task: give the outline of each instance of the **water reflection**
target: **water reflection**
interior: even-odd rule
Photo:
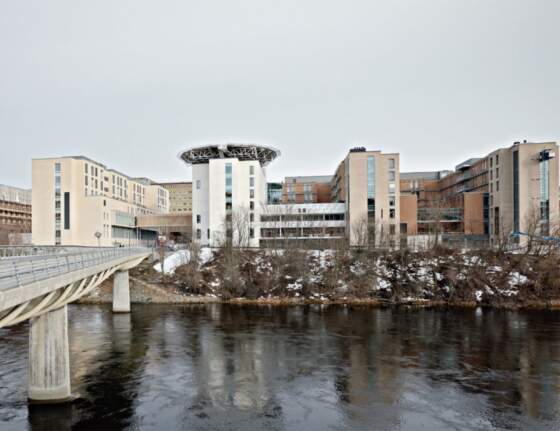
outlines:
[[[108,307],[74,305],[70,310],[70,335],[73,388],[78,398],[73,404],[50,409],[25,404],[25,378],[28,328],[25,324],[0,331],[0,429],[180,429],[393,429],[397,430],[432,429],[557,429],[560,425],[560,320],[555,312],[523,313],[474,310],[450,310],[374,309],[362,307],[309,306],[305,307],[189,306],[133,306],[133,313],[113,315]]]

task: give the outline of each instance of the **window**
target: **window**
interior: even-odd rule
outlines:
[[[201,183],[200,180],[196,180],[196,188],[198,191],[201,187]]]
[[[499,177],[499,169],[500,168],[496,167],[496,172],[495,176],[497,180]]]
[[[197,239],[201,239],[201,230],[199,229],[197,229],[196,232]]]
[[[201,222],[201,215],[197,214],[196,217],[197,224],[200,224]]]
[[[85,174],[88,174],[88,165],[89,164],[85,163]]]
[[[490,170],[490,179],[492,182],[493,178],[493,170]]]
[[[395,183],[389,183],[389,195],[395,195],[395,192],[396,188]]]
[[[69,228],[70,230],[70,193],[65,191],[64,196],[64,229],[68,230]]]
[[[250,222],[254,222],[254,213],[251,212],[250,215]]]
[[[496,154],[496,165],[500,164],[499,163],[499,154]]]
[[[249,229],[249,234],[250,238],[254,238],[254,229],[252,228]]]
[[[395,202],[396,202],[394,195],[393,197],[390,197],[389,200],[389,206],[395,207],[393,206],[395,206]]]
[[[494,192],[493,191],[493,183],[490,183],[490,193]]]
[[[254,210],[254,201],[250,201],[250,210]]]
[[[210,229],[207,229],[207,239],[210,239]]]
[[[390,219],[394,219],[395,217],[395,210],[394,208],[390,208],[389,211],[389,215]],[[393,224],[392,226],[394,226]]]
[[[500,191],[499,190],[499,181],[496,181],[496,192]]]
[[[493,166],[493,159],[491,156],[489,160],[490,164],[490,168],[494,167]]]
[[[390,235],[394,235],[396,230],[394,224],[390,224],[389,227],[389,233]]]
[[[85,179],[85,185],[88,186],[88,177],[86,174]]]
[[[226,211],[230,211],[232,208],[232,197],[233,199],[232,190],[232,163],[226,163],[225,166],[225,205]]]
[[[250,165],[250,175],[254,175],[254,166],[252,165]]]
[[[254,177],[250,177],[250,187],[254,187]]]
[[[389,159],[388,162],[389,169],[395,169],[395,159]]]
[[[254,189],[250,189],[250,197],[252,200],[255,196]]]
[[[389,181],[395,181],[395,171],[389,171]]]

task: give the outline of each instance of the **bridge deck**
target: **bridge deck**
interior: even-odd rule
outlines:
[[[29,255],[29,250],[25,251],[21,248],[12,253],[12,257],[0,257],[0,291],[23,286],[31,283],[74,271],[89,268],[121,258],[147,252],[149,249],[139,248],[120,248],[78,247],[74,248],[60,247],[49,248],[47,252],[43,247],[35,247],[37,255]],[[11,253],[6,253],[4,248],[4,255]]]

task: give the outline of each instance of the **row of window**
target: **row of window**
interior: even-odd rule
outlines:
[[[55,163],[55,227],[55,245],[61,245],[61,163]],[[87,170],[87,164],[86,167]]]
[[[330,214],[267,214],[261,215],[261,221],[264,222],[295,221],[340,221],[345,219],[345,215],[342,213],[334,213]]]

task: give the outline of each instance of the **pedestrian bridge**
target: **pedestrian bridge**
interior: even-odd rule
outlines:
[[[65,401],[71,399],[67,319],[67,305],[92,291],[113,274],[113,312],[130,312],[130,300],[128,271],[150,255],[151,250],[146,248],[57,247],[31,247],[0,247],[0,328],[11,325],[30,319],[29,346],[28,398],[32,401],[45,402]]]

